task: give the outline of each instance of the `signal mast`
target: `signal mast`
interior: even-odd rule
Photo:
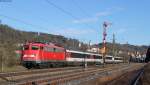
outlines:
[[[103,60],[104,65],[105,65],[105,61],[106,51],[106,42],[107,30],[108,26],[112,24],[111,23],[105,22],[103,24],[103,46],[102,50]]]

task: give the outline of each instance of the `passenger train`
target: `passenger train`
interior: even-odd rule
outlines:
[[[31,42],[23,45],[22,55],[21,60],[22,65],[29,69],[35,67],[40,67],[38,68],[45,67],[45,66],[48,67],[67,66],[77,66],[75,65],[81,66],[87,63],[87,65],[90,65],[103,64],[103,59],[101,54],[97,54],[93,53],[85,52],[70,50],[66,50],[66,49],[51,43],[48,44],[39,42]],[[107,55],[106,55],[105,59],[106,63],[119,63],[123,62],[123,61],[122,57],[114,57]]]

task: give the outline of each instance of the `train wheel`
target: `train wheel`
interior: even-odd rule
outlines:
[[[52,64],[51,62],[50,67],[54,68],[55,66],[53,62]]]
[[[33,67],[26,67],[27,69],[31,69]]]
[[[28,63],[27,62],[26,67],[27,69],[31,69],[32,67],[32,65]]]

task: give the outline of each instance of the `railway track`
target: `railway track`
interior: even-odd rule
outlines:
[[[17,72],[10,72],[4,73],[0,73],[0,76],[14,76],[23,75],[27,74],[27,75],[31,74],[35,73],[34,74],[42,72],[56,71],[63,70],[71,69],[82,68],[80,67],[67,67],[63,68],[58,68],[44,69],[35,69],[37,70],[33,69],[35,70],[30,70]]]
[[[128,69],[130,67],[127,65],[123,65],[117,66],[119,65],[115,65],[111,67],[107,67],[107,65],[105,68],[93,67],[87,68],[85,69],[81,67],[74,67],[62,68],[50,69],[36,70],[20,72],[12,73],[8,73],[8,74],[6,73],[0,74],[1,76],[5,76],[6,80],[7,78],[7,83],[6,82],[3,84],[8,84],[21,85],[40,85],[38,84],[42,85],[51,84],[55,85],[59,83],[67,82],[72,80],[83,79],[90,76],[95,75],[95,76],[103,73],[105,74],[106,72],[106,74],[113,70],[120,68]]]
[[[130,85],[139,85],[141,77],[143,76],[143,73],[144,73],[144,69],[146,67],[146,65],[145,66],[143,66],[143,68],[140,69],[137,71],[136,75],[133,77],[133,79]],[[147,64],[148,65],[148,64]]]
[[[121,65],[123,66],[118,66],[114,67],[104,68],[102,70],[102,68],[90,70],[87,70],[80,72],[68,74],[67,75],[65,74],[64,76],[64,74],[53,77],[48,77],[41,80],[40,79],[38,80],[34,80],[30,82],[22,84],[20,85],[32,85],[33,83],[39,85],[46,85],[48,84],[53,85],[57,85],[65,83],[64,85],[69,85],[67,84],[71,83],[71,85],[73,85],[73,83],[76,85],[80,83],[76,83],[80,81],[81,82],[85,81],[85,80],[100,76],[101,74],[101,76],[106,75],[108,75],[110,71],[123,67],[123,69],[127,69],[129,68],[128,65]]]
[[[1,78],[7,81],[15,81],[12,79],[15,79],[19,76],[24,78],[26,74],[26,78],[28,75],[28,77],[31,76],[43,73],[54,72],[66,70],[80,69],[83,67],[67,67],[65,68],[58,68],[46,69],[42,69],[30,70],[18,72],[12,72],[4,73],[0,73],[0,78]]]
[[[140,85],[138,84],[140,79],[142,75],[144,70],[143,69],[145,66],[145,64],[140,64],[138,67],[138,65],[133,67],[132,69],[127,69],[126,71],[122,71],[122,73],[117,76],[119,77],[117,77],[112,80],[110,80],[112,81],[107,83],[106,81],[106,84],[111,85]],[[122,83],[123,82],[125,83]]]
[[[63,71],[64,69],[64,71],[68,70],[79,69],[83,69],[83,67],[79,66],[81,67],[72,67],[58,68],[52,68],[48,69],[50,68],[46,69],[35,69],[37,70],[33,69],[35,70],[31,70],[16,72],[10,72],[4,73],[0,73],[0,78],[1,78],[7,81],[12,80],[8,78],[13,77],[28,75],[32,75],[36,74],[34,75],[38,74],[51,72],[55,72],[54,73],[58,71]],[[89,66],[89,68],[92,67],[94,66]],[[108,64],[106,67],[109,66]]]
[[[138,85],[140,79],[143,74],[144,70],[142,69],[140,69],[136,76],[130,85]]]

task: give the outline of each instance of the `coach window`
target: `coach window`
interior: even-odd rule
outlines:
[[[78,56],[76,57],[81,58],[85,58],[89,57],[85,54],[77,54]]]
[[[87,56],[84,54],[79,54],[79,58],[85,58]]]
[[[102,56],[96,55],[95,54],[95,59],[102,59]]]
[[[94,60],[95,59],[95,55],[93,55]]]
[[[101,60],[102,58],[102,56],[98,56],[100,57]]]
[[[106,59],[110,59],[111,61],[112,57],[106,57]]]
[[[102,56],[95,55],[95,59],[100,59],[101,57]]]
[[[94,55],[89,55],[90,57],[90,59],[94,59]]]
[[[90,58],[90,55],[85,54],[85,58]]]
[[[121,60],[121,58],[115,58],[115,60]]]
[[[116,60],[118,60],[118,58],[113,58]]]
[[[83,54],[73,53],[71,53],[71,57],[74,58],[85,58],[83,57],[84,55]]]
[[[75,53],[71,53],[71,56],[72,58],[76,58],[76,54]]]

